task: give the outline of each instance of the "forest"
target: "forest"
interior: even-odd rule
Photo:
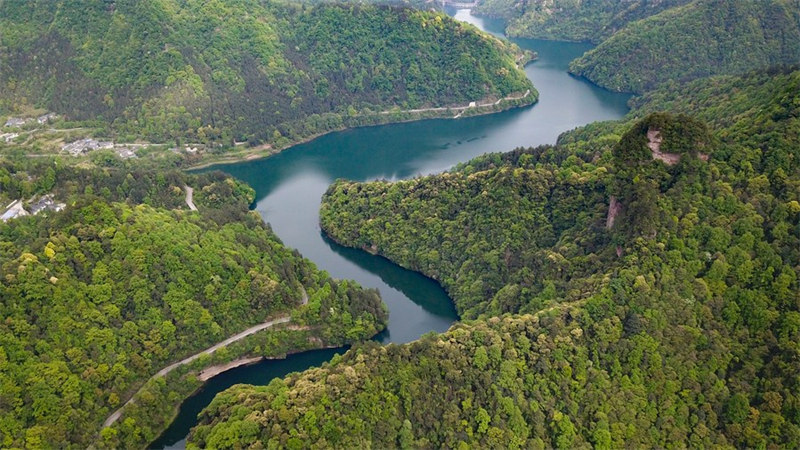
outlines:
[[[252,189],[218,172],[195,175],[178,172],[127,171],[116,169],[82,169],[52,163],[30,162],[25,166],[0,163],[0,192],[12,197],[49,192],[67,204],[65,211],[19,218],[0,225],[0,317],[0,446],[33,448],[142,447],[152,441],[169,421],[176,405],[200,385],[194,375],[205,365],[230,360],[243,355],[281,356],[289,352],[331,345],[338,346],[372,336],[384,328],[388,316],[377,292],[361,288],[353,282],[335,281],[296,252],[285,247],[257,214],[247,210],[254,197]],[[289,315],[297,331],[285,329],[258,335],[145,387],[115,426],[100,431],[102,421],[136,392],[151,375],[169,364],[269,318]],[[189,211],[184,202],[184,185],[194,186],[198,212]]]
[[[36,107],[59,113],[68,123],[89,124],[110,135],[134,136],[154,142],[199,143],[221,152],[237,143],[283,145],[329,131],[391,119],[384,111],[431,107],[464,106],[470,102],[519,94],[534,89],[516,62],[523,56],[519,48],[438,13],[393,6],[288,3],[279,0],[257,1],[92,0],[87,2],[40,0],[29,1],[11,0],[0,4],[0,115],[22,114]],[[531,103],[537,99],[532,94],[524,102]]]
[[[401,345],[362,342],[386,328],[388,312],[377,291],[331,277],[282,243],[252,207],[254,189],[220,172],[181,173],[181,149],[196,144],[217,155],[247,147],[272,151],[334,129],[450,115],[451,110],[412,112],[418,108],[462,106],[481,99],[492,104],[482,113],[535,102],[539,95],[521,68],[534,55],[435,11],[421,0],[399,0],[393,3],[266,0],[0,0],[0,117],[35,117],[44,111],[57,113],[62,136],[48,124],[36,129],[34,147],[90,136],[166,144],[142,149],[142,153],[165,151],[159,159],[124,159],[109,149],[71,160],[18,146],[12,137],[0,145],[0,205],[20,198],[25,208],[47,194],[66,208],[0,222],[0,448],[143,448],[172,421],[180,403],[202,386],[200,370],[244,357],[274,357],[322,347],[356,345],[320,367],[276,379],[266,386],[237,385],[217,395],[187,439],[191,448],[695,448],[800,448],[800,67],[800,10],[794,0],[531,0],[483,0],[475,13],[504,18],[512,35],[600,43],[571,65],[572,72],[610,90],[640,93],[624,119],[592,124],[561,134],[556,144],[483,155],[440,174],[399,181],[336,181],[323,196],[319,227],[332,241],[376,254],[440,282],[463,319],[446,332]],[[159,377],[157,371],[247,328],[278,318],[287,320]],[[187,188],[193,189],[197,212],[187,206]],[[497,100],[528,91],[531,96],[494,104]],[[102,425],[123,404],[120,420]]]
[[[509,36],[572,41],[587,41],[598,44],[629,23],[654,15],[662,11],[689,3],[694,0],[589,0],[535,0],[528,2],[516,2],[509,0],[481,0],[473,13],[480,15],[505,19],[507,21],[506,32]]]
[[[508,447],[512,448],[729,447],[759,448],[800,446],[800,295],[800,166],[796,163],[800,146],[800,70],[789,68],[713,78],[655,91],[638,100],[630,115],[620,121],[593,124],[564,134],[556,145],[485,155],[441,174],[406,181],[357,183],[340,180],[325,194],[321,214],[322,229],[340,243],[367,249],[441,281],[465,320],[442,335],[428,335],[413,344],[386,346],[362,345],[318,369],[288,376],[265,387],[239,386],[219,395],[203,414],[189,441],[195,446],[376,447]],[[653,144],[658,138],[661,152],[677,155],[671,163],[656,159]]]
[[[510,36],[554,40],[586,41],[598,45],[571,63],[570,72],[588,79],[599,86],[615,91],[641,94],[670,83],[724,74],[741,75],[760,68],[800,63],[800,10],[793,0],[538,0],[523,2],[504,0],[481,0],[472,14],[506,19],[506,33]]]
[[[684,81],[713,75],[743,74],[753,70],[783,64],[800,64],[800,10],[793,0],[696,0],[686,6],[670,9],[648,18],[631,23],[570,64],[570,72],[583,76],[609,90],[642,93],[669,82]]]

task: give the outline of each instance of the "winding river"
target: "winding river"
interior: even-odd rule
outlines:
[[[358,180],[400,179],[439,172],[484,153],[555,142],[560,133],[594,121],[619,118],[627,112],[628,95],[611,93],[566,73],[569,62],[592,47],[588,44],[516,39],[518,46],[537,51],[540,58],[526,67],[526,72],[540,93],[539,102],[533,106],[491,115],[457,120],[434,120],[356,129],[330,134],[262,160],[217,167],[251,185],[257,191],[256,209],[285,244],[298,250],[336,278],[354,279],[363,286],[378,289],[390,311],[389,327],[375,339],[385,343],[408,343],[428,331],[443,332],[458,318],[450,299],[436,282],[397,266],[385,259],[357,250],[342,247],[325,238],[319,227],[318,209],[321,197],[331,182],[338,178]],[[271,379],[319,365],[344,349],[307,352],[232,370],[213,378],[195,395],[184,402],[175,421],[151,447],[156,448],[183,448],[190,428],[195,425],[197,415],[213,398],[215,394],[237,383],[267,384]],[[495,35],[502,36],[502,22],[473,17],[467,9],[449,12],[457,19],[471,23]]]

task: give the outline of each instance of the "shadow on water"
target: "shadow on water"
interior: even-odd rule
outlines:
[[[437,282],[419,273],[408,270],[399,270],[397,265],[384,257],[371,254],[361,250],[342,246],[333,241],[324,232],[320,234],[323,241],[329,246],[332,251],[356,265],[377,275],[389,286],[399,291],[430,314],[449,318],[457,317],[455,306],[449,297]]]
[[[513,39],[522,48],[538,51],[539,58],[524,69],[541,94],[535,105],[490,115],[453,120],[439,119],[354,129],[328,134],[265,159],[209,168],[223,171],[250,184],[257,191],[254,207],[286,245],[296,249],[334,277],[355,280],[365,287],[378,289],[390,312],[388,329],[373,339],[382,343],[409,342],[430,331],[446,331],[458,317],[449,297],[435,281],[400,267],[381,257],[338,245],[323,235],[319,228],[319,200],[333,179],[344,178],[359,181],[380,179],[397,180],[444,171],[457,164],[488,152],[508,151],[515,148],[554,143],[560,133],[594,121],[620,118],[628,111],[627,102],[630,96],[606,91],[566,73],[570,61],[590,48],[589,44],[521,39]],[[270,361],[232,370],[210,380],[196,395],[184,402],[177,419],[152,446],[183,449],[188,431],[196,422],[197,414],[221,391],[236,383],[267,384],[273,378],[318,365],[344,349],[300,353],[281,361]],[[502,36],[502,22],[477,18],[462,10],[449,12],[457,19],[468,22]]]
[[[199,390],[181,405],[178,415],[168,430],[147,448],[160,449],[170,447],[185,448],[185,439],[189,432],[190,428],[196,424],[198,415],[213,399],[216,394],[236,384],[266,385],[272,380],[279,377],[283,377],[290,373],[302,371],[312,367],[317,367],[328,361],[335,355],[344,353],[349,347],[342,348],[317,350],[290,355],[286,359],[274,360],[267,360],[254,365],[239,367],[223,373],[211,379]]]
[[[502,130],[510,131],[519,127],[519,122],[535,105],[525,107],[490,115],[458,119],[432,119],[382,126],[361,127],[328,134],[309,142],[299,144],[265,159],[207,168],[200,171],[221,170],[247,182],[257,191],[256,203],[299,172],[311,170],[332,180],[343,178],[354,180],[402,179],[447,169],[464,158],[490,151],[508,151],[508,144],[501,142],[491,142],[489,148],[481,143],[489,137],[483,130],[496,130],[495,136],[504,134]],[[430,166],[444,156],[450,157],[440,165]]]

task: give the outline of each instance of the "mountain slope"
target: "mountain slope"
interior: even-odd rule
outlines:
[[[68,204],[64,211],[19,218],[0,224],[0,315],[0,445],[31,448],[141,447],[152,441],[166,424],[177,404],[201,384],[194,375],[201,367],[245,355],[271,356],[371,337],[385,326],[386,315],[377,292],[364,290],[350,282],[333,280],[295,252],[284,247],[258,216],[246,210],[253,196],[252,190],[216,173],[193,176],[177,173],[105,173],[71,168],[31,163],[31,167],[0,167],[0,188],[15,195],[30,188],[16,182],[17,174],[37,189],[51,190]],[[278,329],[260,333],[144,386],[135,403],[124,410],[122,419],[100,434],[102,421],[130,397],[149,377],[164,367],[269,318],[291,315],[296,331]],[[198,212],[185,211],[183,184],[195,186]],[[153,206],[137,203],[142,196]]]
[[[509,36],[559,40],[600,42],[627,24],[650,16],[673,7],[688,3],[692,0],[536,0],[529,2],[517,2],[510,0],[482,0],[474,11],[478,14],[508,19],[507,32]]]
[[[277,1],[236,0],[232,1],[167,0],[74,2],[41,0],[32,2],[13,0],[0,4],[0,114],[37,106],[65,115],[68,120],[95,120],[112,131],[131,134],[159,142],[171,140],[230,145],[235,141],[281,142],[281,138],[295,140],[341,127],[361,112],[429,106],[463,105],[483,98],[501,98],[513,92],[522,93],[533,87],[516,65],[518,50],[442,14],[387,7],[289,4]]]
[[[572,63],[569,68],[572,73],[583,76],[603,87],[613,90],[641,93],[670,81],[683,81],[712,75],[745,73],[754,70],[782,64],[795,64],[800,62],[800,9],[793,0],[697,0],[685,6],[670,9],[652,17],[630,24]]]
[[[799,269],[800,265],[800,174],[794,158],[800,139],[796,131],[798,96],[796,71],[706,80],[688,90],[699,98],[687,98],[683,88],[653,95],[647,108],[657,108],[656,98],[668,97],[699,116],[718,117],[717,128],[689,116],[633,111],[643,118],[593,125],[564,135],[557,146],[482,156],[447,173],[393,184],[337,182],[324,197],[322,227],[341,243],[370,248],[400,263],[440,278],[465,316],[479,320],[457,325],[446,334],[403,346],[355,350],[323,368],[276,381],[266,388],[239,387],[220,395],[191,436],[197,445],[269,445],[486,447],[501,444],[518,448],[633,447],[795,447],[800,444],[800,381],[797,377],[800,333]],[[714,91],[737,91],[735,119],[714,113],[728,108],[727,99],[701,96]],[[342,422],[351,425],[347,436],[335,432]],[[486,250],[471,254],[474,245]]]

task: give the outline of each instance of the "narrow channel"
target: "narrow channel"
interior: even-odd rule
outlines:
[[[353,180],[400,179],[440,172],[484,153],[554,143],[560,133],[591,122],[621,118],[627,112],[629,95],[612,93],[566,73],[569,62],[591,48],[591,44],[521,39],[513,39],[520,47],[536,51],[540,57],[525,69],[540,94],[539,102],[533,106],[486,116],[452,120],[433,120],[355,129],[330,134],[294,147],[267,159],[216,167],[250,184],[258,193],[255,208],[287,246],[295,248],[336,278],[357,280],[362,286],[378,289],[390,312],[389,326],[377,339],[383,343],[406,343],[430,331],[443,332],[458,318],[450,299],[437,283],[416,273],[401,268],[383,258],[340,246],[325,238],[319,227],[318,209],[322,194],[336,178],[345,178]],[[185,448],[185,440],[199,413],[217,393],[237,383],[268,384],[271,379],[319,365],[345,349],[307,352],[232,370],[215,377],[182,405],[177,418],[151,448]],[[448,11],[452,16],[498,36],[503,36],[503,22],[475,17],[467,10]]]

